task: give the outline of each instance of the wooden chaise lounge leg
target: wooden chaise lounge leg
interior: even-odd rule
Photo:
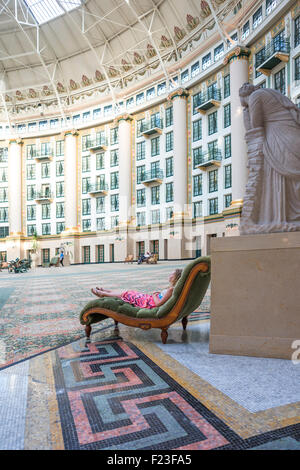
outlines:
[[[114,320],[115,326],[114,331],[116,332],[114,333],[119,333],[118,321],[116,320]]]
[[[85,328],[86,337],[89,338],[90,338],[91,331],[92,329],[91,325],[86,325]]]
[[[161,335],[162,343],[165,344],[166,344],[167,339],[168,335],[167,328],[162,328]]]
[[[184,330],[186,330],[187,325],[188,321],[188,318],[186,317],[185,316],[182,320],[183,331]]]

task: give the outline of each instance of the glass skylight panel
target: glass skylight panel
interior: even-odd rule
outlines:
[[[23,0],[23,1],[33,16],[39,24],[45,23],[59,16],[63,15],[66,11],[70,11],[80,6],[81,4],[81,0]]]

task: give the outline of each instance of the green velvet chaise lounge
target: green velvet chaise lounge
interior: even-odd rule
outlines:
[[[109,317],[114,319],[116,326],[119,322],[126,325],[140,328],[146,330],[153,328],[160,328],[162,341],[165,345],[168,335],[168,326],[181,319],[184,330],[186,329],[188,315],[192,313],[201,303],[205,294],[210,281],[211,266],[209,257],[200,257],[189,263],[184,269],[181,277],[178,281],[174,289],[172,297],[162,306],[149,309],[135,307],[130,304],[125,302],[118,298],[105,297],[90,301],[86,305],[82,310],[80,314],[80,323],[84,325],[87,338],[90,337],[91,329],[91,325]]]

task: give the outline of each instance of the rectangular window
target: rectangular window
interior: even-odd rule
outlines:
[[[36,225],[27,225],[27,236],[31,236],[35,234],[36,232]]]
[[[298,56],[295,60],[294,62],[295,70],[294,76],[296,81],[299,80],[300,80],[300,56]]]
[[[151,213],[151,223],[154,224],[160,223],[160,211],[159,209],[157,210],[152,210]]]
[[[198,147],[193,149],[193,169],[197,168],[202,162],[203,160],[202,147]]]
[[[30,201],[35,199],[36,195],[36,186],[34,185],[28,185],[27,188],[27,201]]]
[[[94,109],[93,112],[93,119],[96,119],[100,117],[101,115],[101,108],[96,108],[98,109]]]
[[[6,167],[2,167],[4,168],[0,168],[0,182],[7,182],[8,180],[8,168]]]
[[[44,178],[50,178],[50,165],[47,161],[47,163],[42,163],[41,166],[41,177]]]
[[[7,202],[8,202],[8,187],[0,187],[0,203]]]
[[[27,208],[27,220],[29,221],[36,220],[36,205],[28,205]]]
[[[166,202],[172,202],[173,200],[173,182],[169,182],[171,183],[166,183]]]
[[[137,171],[136,176],[136,180],[137,184],[140,184],[143,180],[145,176],[145,165],[141,165],[136,168]]]
[[[224,89],[224,99],[230,96],[230,74],[229,74],[225,76],[224,77],[223,81]]]
[[[105,168],[105,156],[104,152],[101,152],[96,154],[96,170],[100,170]]]
[[[154,205],[160,204],[160,186],[159,185],[151,187],[151,204]]]
[[[45,142],[41,143],[41,154],[42,156],[46,156],[50,155],[52,151],[50,142]]]
[[[142,133],[145,129],[145,118],[143,118],[137,121],[137,123],[136,130],[137,138],[142,136]]]
[[[97,230],[105,230],[105,218],[103,217],[99,218],[97,218],[96,221],[97,226]]]
[[[91,159],[90,155],[86,156],[83,156],[82,159],[82,170],[83,174],[85,172],[90,172],[91,170],[90,164],[91,160]]]
[[[56,141],[56,156],[63,156],[64,154],[64,141],[62,140],[58,141]]]
[[[253,29],[257,28],[262,21],[263,17],[262,12],[262,5],[253,15]]]
[[[51,233],[51,224],[49,223],[43,223],[42,226],[42,235],[50,235]],[[45,261],[43,262],[47,262],[49,261]]]
[[[279,91],[280,93],[285,94],[286,92],[286,84],[285,71],[285,67],[278,72],[274,74],[274,86],[275,90]]]
[[[226,208],[230,207],[232,200],[232,194],[226,194],[224,197],[224,204],[225,208]]]
[[[173,106],[166,108],[165,113],[165,123],[166,127],[173,125]]]
[[[110,165],[111,167],[118,166],[119,162],[119,152],[117,148],[116,150],[112,150],[110,153]]]
[[[91,144],[91,135],[85,135],[83,136],[82,137],[82,151],[87,151]]]
[[[65,230],[65,223],[63,222],[57,222],[56,225],[56,234],[59,234]]]
[[[231,107],[230,103],[224,106],[224,128],[226,128],[230,126],[231,124]]]
[[[225,159],[231,157],[231,134],[230,134],[224,137],[224,155]]]
[[[114,172],[110,174],[110,189],[113,190],[118,189],[119,187],[119,172]]]
[[[89,219],[83,219],[82,222],[82,226],[83,232],[91,231],[91,220]]]
[[[154,162],[152,162],[151,165],[151,178],[155,178],[159,177],[160,167],[160,162],[158,161]]]
[[[199,217],[202,217],[202,201],[197,201],[193,203],[193,217],[195,218]]]
[[[145,188],[141,189],[138,189],[137,192],[137,207],[144,207],[146,204],[146,199]]]
[[[166,207],[166,220],[168,220],[172,218],[173,216],[174,211],[173,207]]]
[[[136,215],[137,216],[136,223],[137,226],[142,226],[146,225],[146,213],[144,212],[137,212]]]
[[[151,139],[151,156],[156,156],[160,154],[160,138],[158,137],[156,137]]]
[[[198,107],[200,102],[201,96],[201,92],[194,94],[193,97],[193,115],[197,114],[197,112],[198,112],[196,108]]]
[[[145,98],[143,91],[142,93],[139,93],[136,97],[136,104],[139,105],[143,103]]]
[[[27,160],[31,160],[35,158],[36,156],[36,145],[34,144],[30,145],[27,145],[26,148],[26,156]]]
[[[83,263],[90,263],[90,246],[83,246]]]
[[[173,157],[168,157],[170,158],[166,158],[166,177],[170,177],[173,176]]]
[[[213,198],[208,201],[209,203],[209,215],[213,215],[218,214],[218,198]]]
[[[214,49],[214,62],[218,61],[222,56],[223,58],[224,52],[224,45],[223,43],[221,44]]]
[[[82,202],[82,214],[83,216],[90,215],[91,213],[91,199],[83,199]],[[58,206],[57,207],[58,209]]]
[[[97,175],[96,178],[96,186],[97,190],[99,189],[104,190],[106,189],[105,178],[105,174],[100,174],[102,175]]]
[[[211,170],[213,171],[209,171],[208,176],[209,176],[208,181],[209,179],[209,193],[214,192],[218,190],[218,170]]]
[[[42,204],[42,219],[50,219],[51,213],[51,211],[50,204]]]
[[[114,194],[110,196],[111,210],[111,212],[114,212],[119,210],[119,194]]]
[[[211,64],[211,53],[209,53],[205,55],[202,59],[202,70],[204,70],[210,66]]]
[[[46,249],[42,249],[42,261],[43,263],[47,263],[50,262],[50,249],[48,248]],[[48,224],[43,224],[46,225]]]
[[[193,121],[193,142],[197,141],[201,139],[202,139],[202,119],[197,119],[199,120]]]
[[[62,161],[57,161],[56,164],[56,176],[59,177],[64,176],[64,162]]]
[[[119,217],[117,216],[111,216],[111,227],[112,229],[118,226],[119,224]]]
[[[295,19],[294,24],[294,46],[297,47],[300,43],[300,16],[299,16]]]
[[[104,196],[100,196],[96,198],[96,213],[105,213],[105,198]]]
[[[118,142],[118,137],[119,131],[118,127],[116,127],[111,129],[110,130],[110,144],[113,145],[117,144]]]
[[[27,179],[30,180],[35,179],[36,177],[36,165],[34,164],[28,164],[26,168],[27,174]]]
[[[142,141],[137,143],[137,147],[136,158],[138,161],[141,160],[145,159],[145,141]]]
[[[218,156],[218,141],[216,140],[209,143],[208,144],[208,151],[209,157],[210,159],[219,157]]]
[[[82,178],[82,192],[83,194],[87,194],[90,191],[91,187],[91,178],[89,177],[85,178]]]
[[[0,222],[7,222],[8,220],[8,207],[0,207]]]
[[[188,69],[186,70],[185,71],[181,73],[181,82],[182,84],[188,81],[189,79],[189,71]]]
[[[173,131],[166,133],[166,152],[173,150]]]
[[[193,176],[193,195],[194,197],[202,195],[202,174],[198,175]]]
[[[208,115],[208,135],[211,135],[217,132],[218,132],[217,119],[217,111],[214,112]]]
[[[193,77],[200,73],[200,68],[199,61],[198,61],[192,65],[191,68],[191,77]]]
[[[224,174],[225,179],[224,181],[224,185],[225,189],[230,188],[232,185],[232,169],[231,165],[226,165],[224,168],[225,173]]]

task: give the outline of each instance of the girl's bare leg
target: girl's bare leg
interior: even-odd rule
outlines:
[[[94,289],[91,289],[92,293],[97,296],[101,298],[102,297],[116,297],[121,298],[122,292],[120,291],[103,291],[96,288],[92,288]]]

